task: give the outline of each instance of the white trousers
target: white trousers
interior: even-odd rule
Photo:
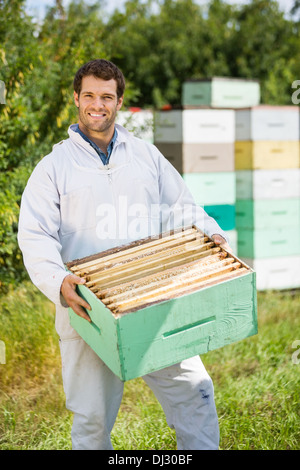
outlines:
[[[116,419],[122,399],[124,383],[114,374],[68,324],[67,334],[61,335],[60,346],[62,361],[62,374],[67,408],[74,413],[73,425],[71,434],[72,440],[72,448],[78,450],[113,450],[110,435]],[[143,378],[154,393],[165,413],[168,425],[176,432],[177,450],[217,450],[219,446],[219,427],[214,398],[213,384],[199,356],[195,357],[153,373],[147,374]]]

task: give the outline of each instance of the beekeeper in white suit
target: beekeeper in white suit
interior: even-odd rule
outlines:
[[[72,449],[112,449],[110,435],[122,400],[123,384],[70,326],[67,306],[71,307],[79,315],[90,321],[88,314],[89,306],[76,292],[76,285],[85,281],[66,272],[64,263],[173,228],[170,224],[177,226],[195,224],[225,249],[229,249],[226,236],[217,223],[195,204],[182,178],[156,147],[135,137],[115,122],[117,112],[122,106],[125,84],[123,73],[108,60],[98,59],[87,63],[80,68],[74,78],[74,98],[79,114],[78,124],[69,126],[69,138],[54,146],[52,152],[40,161],[30,177],[22,197],[18,238],[25,264],[32,281],[56,306],[56,328],[60,341],[63,381],[67,408],[74,413],[72,432]],[[219,449],[219,430],[212,382],[198,356],[144,377],[163,407],[168,425],[176,430],[177,448],[182,450]]]

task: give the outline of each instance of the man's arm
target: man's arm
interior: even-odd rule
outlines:
[[[89,318],[84,309],[89,309],[89,305],[76,293],[76,285],[84,283],[82,279],[67,272],[61,257],[62,248],[59,235],[60,221],[60,197],[53,178],[49,175],[41,161],[36,167],[28,181],[22,197],[19,221],[18,240],[25,266],[33,283],[55,304],[72,307],[74,311],[85,318]]]

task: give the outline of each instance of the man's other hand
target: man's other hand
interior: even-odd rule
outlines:
[[[71,274],[66,276],[63,281],[61,287],[61,293],[69,307],[71,307],[76,314],[85,319],[91,322],[91,320],[85,309],[91,310],[90,305],[81,297],[77,294],[76,290],[76,286],[85,283],[85,280],[75,275]]]
[[[216,234],[211,237],[215,244],[220,246],[220,247],[228,252],[233,254],[233,251],[229,244],[226,241],[221,235]]]

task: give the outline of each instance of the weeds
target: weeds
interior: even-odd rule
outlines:
[[[294,340],[300,340],[300,291],[287,292],[267,292],[258,294],[259,335],[202,355],[202,359],[214,382],[216,403],[219,416],[221,439],[220,447],[224,450],[298,450],[300,439],[299,424],[300,404],[300,364],[295,364],[292,360]],[[0,450],[63,450],[71,449],[72,414],[66,410],[61,377],[61,368],[58,343],[54,325],[54,307],[30,283],[24,283],[15,291],[0,298],[1,318],[0,340],[5,342],[7,355],[6,364],[0,365]],[[115,450],[176,449],[176,433],[168,427],[162,409],[151,391],[140,378],[125,383],[124,396],[112,435]]]

